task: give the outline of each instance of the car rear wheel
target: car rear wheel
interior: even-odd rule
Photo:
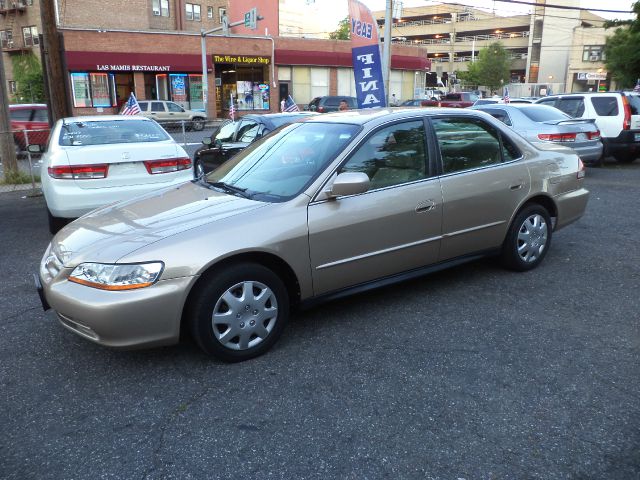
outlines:
[[[258,264],[244,263],[224,267],[218,272],[204,279],[204,283],[200,286],[187,310],[188,319],[193,337],[203,351],[224,361],[235,362],[246,360],[263,354],[273,346],[281,334],[289,317],[289,300],[286,287],[283,282],[274,272]]]
[[[205,122],[204,118],[197,117],[192,120],[192,129],[195,131],[200,131],[204,130]]]
[[[196,159],[194,161],[194,178],[199,178],[203,176],[205,172],[204,173],[204,168],[201,161]]]
[[[637,157],[637,154],[633,153],[618,153],[614,155],[614,157],[618,163],[630,163],[634,161]]]
[[[51,212],[47,208],[49,232],[54,235],[66,225],[69,223],[69,219],[58,217],[53,216]]]
[[[537,204],[531,204],[523,208],[517,215],[510,227],[502,247],[501,258],[502,262],[506,267],[516,271],[525,271],[535,268],[543,259],[549,248],[552,235],[552,225],[550,215],[545,208]]]

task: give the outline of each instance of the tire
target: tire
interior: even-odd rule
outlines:
[[[186,313],[191,333],[195,341],[204,352],[226,362],[239,362],[261,355],[270,349],[279,338],[288,320],[289,314],[289,297],[283,281],[272,271],[262,265],[250,263],[228,265],[212,275],[203,278],[203,282],[190,300]]]
[[[528,204],[516,216],[508,231],[502,247],[501,256],[501,261],[504,266],[515,271],[525,271],[533,269],[541,263],[550,247],[552,235],[552,225],[550,216],[547,210],[539,204]]]
[[[47,208],[49,232],[54,235],[66,225],[69,223],[69,219],[58,217],[54,217]]]
[[[193,131],[201,131],[203,130],[205,126],[205,122],[204,118],[199,117],[195,117],[192,121],[191,126]]]
[[[205,172],[204,173],[204,168],[202,164],[199,160],[195,159],[194,160],[193,166],[194,172],[194,178],[197,179],[203,176]]]
[[[625,164],[631,163],[637,158],[637,154],[627,153],[619,153],[614,155],[614,159],[615,158],[617,162]]]

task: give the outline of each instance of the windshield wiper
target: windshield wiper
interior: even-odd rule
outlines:
[[[250,194],[246,193],[247,188],[243,188],[234,186],[223,182],[207,182],[210,187],[221,189],[225,192],[230,193],[241,196],[245,198],[251,198]]]

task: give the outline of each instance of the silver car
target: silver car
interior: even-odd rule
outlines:
[[[457,109],[403,109],[343,112],[321,116],[284,127],[255,142],[205,177],[94,211],[66,226],[53,238],[42,259],[37,280],[43,306],[51,306],[64,327],[92,341],[112,347],[144,347],[177,343],[182,332],[190,332],[204,351],[226,361],[245,360],[267,351],[280,336],[292,310],[345,295],[411,278],[488,255],[497,255],[506,267],[523,272],[537,266],[549,251],[552,233],[582,217],[589,196],[583,185],[585,169],[574,151],[554,144],[533,146],[502,123],[481,112]]]
[[[530,104],[492,104],[471,107],[488,113],[512,128],[531,142],[552,142],[572,148],[586,164],[598,163],[604,153],[600,133],[593,119],[587,119],[573,118],[556,108],[544,105]]]

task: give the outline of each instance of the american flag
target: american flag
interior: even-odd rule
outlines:
[[[121,113],[121,115],[136,115],[141,113],[139,105],[135,96],[133,92],[131,92],[130,96],[124,108]]]
[[[296,112],[300,111],[299,107],[297,105],[291,95],[289,95],[287,99],[286,98],[285,103],[283,111],[286,112]]]
[[[636,80],[638,81],[637,82],[633,90],[635,92],[640,92],[640,78]]]
[[[234,103],[233,94],[231,94],[230,99],[229,115],[232,121],[235,121],[235,107]]]
[[[504,87],[503,94],[503,102],[506,103],[510,103],[510,100],[508,87]]]

